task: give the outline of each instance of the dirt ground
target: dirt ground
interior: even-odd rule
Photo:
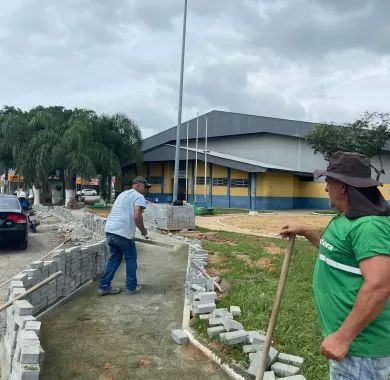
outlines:
[[[143,288],[140,293],[130,296],[122,294],[101,297],[96,294],[96,284],[92,285],[79,296],[42,320],[41,341],[46,354],[40,380],[84,380],[175,379],[197,379],[224,380],[229,378],[219,367],[190,345],[180,346],[173,342],[170,335],[172,329],[180,328],[182,323],[184,296],[184,286],[187,262],[187,250],[184,246],[177,250],[170,250],[155,246],[137,244],[138,254],[138,276]],[[124,286],[124,266],[122,265],[116,275],[113,286]]]
[[[308,212],[281,212],[276,214],[260,213],[254,216],[246,214],[207,216],[200,216],[196,217],[196,225],[200,227],[216,230],[229,231],[249,234],[261,236],[278,236],[280,230],[282,226],[289,223],[302,224],[318,230],[324,229],[329,222],[332,216],[328,215],[318,215]]]

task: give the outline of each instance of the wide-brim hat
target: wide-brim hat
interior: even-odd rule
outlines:
[[[353,187],[366,187],[383,186],[382,182],[375,180],[371,178],[371,166],[369,157],[356,153],[337,151],[330,157],[328,166],[326,170],[315,170],[313,174],[315,179],[317,179],[322,176],[325,176],[333,178]]]

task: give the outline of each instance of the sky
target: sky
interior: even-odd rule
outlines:
[[[389,112],[390,86],[390,0],[188,0],[187,30],[183,98],[183,121],[214,109],[274,117],[317,122],[351,122],[367,111]],[[123,113],[137,122],[145,138],[176,125],[177,119],[184,0],[7,0],[2,3],[0,19],[0,105],[12,105],[26,110],[38,105],[58,105],[92,109],[99,113]]]

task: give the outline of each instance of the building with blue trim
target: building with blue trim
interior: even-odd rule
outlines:
[[[329,209],[324,182],[314,182],[312,174],[315,169],[327,167],[327,163],[320,154],[315,154],[312,148],[307,145],[304,138],[313,127],[314,123],[219,111],[214,110],[181,124],[180,164],[179,171],[179,190],[178,199],[186,199],[191,203],[213,207],[244,208],[261,210],[276,209]],[[176,139],[176,126],[143,140],[144,164],[137,168],[134,162],[129,162],[123,167],[124,183],[130,184],[133,177],[137,175],[145,175],[152,185],[148,197],[159,202],[172,202],[173,179]],[[380,179],[386,183],[381,190],[389,201],[390,178],[388,174]],[[390,170],[390,156],[388,148],[383,154],[382,160],[386,171]]]

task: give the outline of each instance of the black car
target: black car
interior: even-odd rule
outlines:
[[[16,196],[0,194],[0,240],[1,242],[5,241],[15,243],[19,249],[26,249],[28,244],[28,224],[27,219]]]

